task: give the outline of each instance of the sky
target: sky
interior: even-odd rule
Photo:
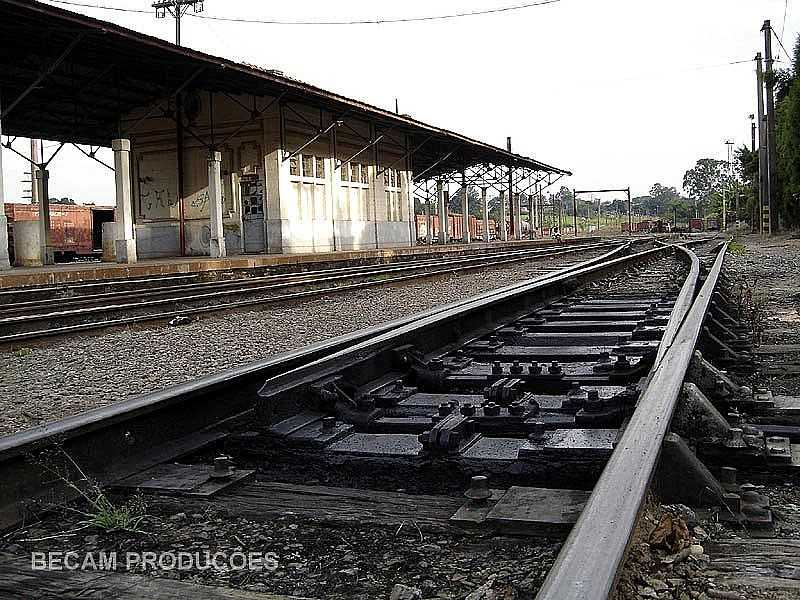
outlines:
[[[682,174],[701,157],[726,158],[725,140],[750,145],[750,114],[755,112],[755,53],[763,50],[762,22],[768,18],[790,51],[800,28],[800,7],[790,0],[562,0],[551,4],[495,14],[425,22],[337,26],[228,23],[188,17],[183,20],[182,44],[191,48],[272,69],[332,91],[392,110],[397,97],[401,113],[502,147],[510,135],[514,151],[572,171],[575,175],[558,183],[579,189],[631,187],[633,196],[644,195],[655,182],[681,189]],[[299,0],[292,2],[266,2],[251,0],[206,0],[204,15],[257,19],[312,20],[357,20],[436,15],[509,6],[525,0],[455,0],[387,2],[380,0]],[[51,164],[50,195],[103,204],[114,204],[114,173],[67,146]],[[53,4],[171,41],[175,40],[173,19],[156,19],[149,0],[75,0],[84,3],[148,11],[141,14]],[[6,201],[22,199],[27,163],[5,150],[3,164]],[[783,59],[776,67],[788,65],[784,51],[773,41],[773,51]],[[28,152],[29,144],[19,139],[14,147]],[[111,163],[110,149],[97,155]],[[55,149],[45,142],[46,157]]]

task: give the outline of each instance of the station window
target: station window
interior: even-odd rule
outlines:
[[[361,174],[361,165],[358,163],[351,164],[350,182],[359,182]]]
[[[314,162],[314,157],[310,155],[302,155],[302,168],[303,166],[302,176],[306,178],[313,178],[314,174],[313,172]]]
[[[294,176],[300,176],[299,157],[296,155],[290,158],[290,174]]]
[[[369,185],[369,170],[368,165],[362,164],[361,167],[361,183]]]
[[[320,157],[315,157],[315,178],[320,179],[325,179],[325,162],[324,158]]]

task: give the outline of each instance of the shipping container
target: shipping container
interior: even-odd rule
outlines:
[[[689,232],[699,232],[704,231],[704,227],[703,220],[698,218],[693,218],[689,220]]]
[[[114,207],[108,207],[50,203],[51,242],[54,252],[54,256],[57,261],[66,261],[78,257],[96,256],[102,254],[102,223],[114,221]],[[4,207],[9,226],[9,248],[13,260],[13,222],[18,221],[34,221],[39,219],[39,208],[37,204],[7,203]]]

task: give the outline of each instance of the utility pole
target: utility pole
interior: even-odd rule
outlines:
[[[573,219],[574,237],[578,236],[577,210],[576,190],[573,187],[572,202],[573,200]]]
[[[749,118],[751,122],[751,152],[755,153],[756,149],[756,132],[755,115],[750,113]]]
[[[733,141],[731,140],[726,140],[725,143],[727,147],[727,181],[723,186],[722,217],[722,231],[726,231],[727,227],[727,191],[733,192],[733,189],[728,190],[728,186],[731,186],[732,182],[732,168],[731,161]]]
[[[756,56],[757,100],[758,155],[759,163],[759,182],[758,195],[759,199],[758,208],[759,231],[762,235],[771,233],[771,228],[768,220],[765,224],[765,214],[768,218],[770,210],[769,201],[768,178],[767,146],[766,139],[766,118],[764,108],[764,88],[762,64],[762,54],[758,52]]]
[[[191,6],[194,13],[203,12],[203,0],[157,0],[151,5],[156,11],[156,18],[165,18],[168,13],[175,19],[176,29],[175,42],[179,47],[181,44],[181,19]]]
[[[772,32],[770,20],[765,20],[761,30],[764,34],[765,44],[765,86],[766,90],[767,150],[768,193],[769,205],[769,234],[777,229],[777,200],[776,196],[777,186],[777,165],[776,154],[775,121],[774,91],[775,79],[773,69],[772,44],[771,40]]]
[[[628,232],[631,236],[633,232],[632,229],[632,225],[631,204],[631,200],[630,187],[626,188],[627,198],[627,202],[628,224]]]

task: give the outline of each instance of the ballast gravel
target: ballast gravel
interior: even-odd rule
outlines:
[[[600,255],[608,250],[600,250],[426,279],[402,284],[336,293],[298,303],[265,306],[224,314],[211,314],[177,328],[163,323],[51,339],[0,350],[0,437],[88,410],[220,371],[356,330],[409,315],[543,274],[544,270]]]

